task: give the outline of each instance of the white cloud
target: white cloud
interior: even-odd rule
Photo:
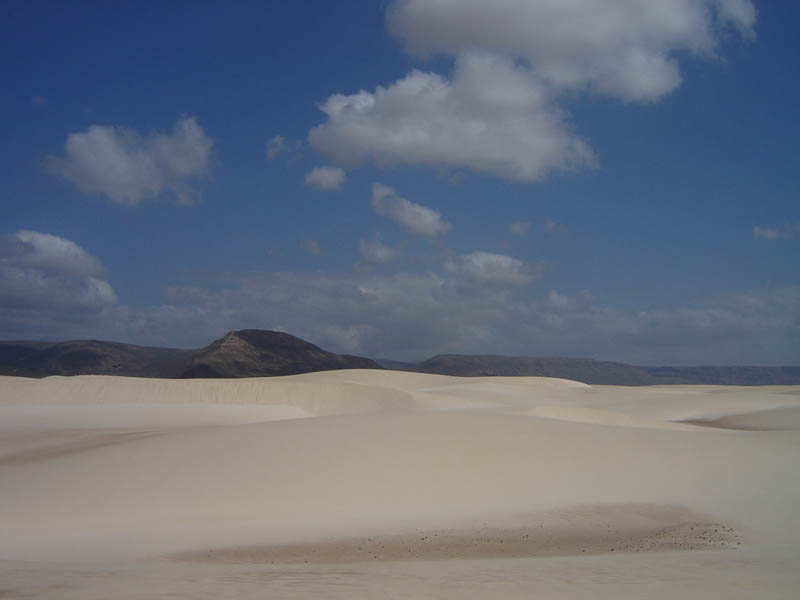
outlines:
[[[757,226],[753,228],[752,233],[754,239],[763,239],[767,240],[786,239],[794,238],[795,236],[800,235],[800,223],[795,224],[788,224],[780,228],[767,228]]]
[[[634,0],[499,0],[491,3],[484,0],[397,0],[387,15],[389,30],[404,41],[409,51],[423,57],[438,53],[454,57],[455,63],[450,77],[415,69],[395,83],[352,94],[334,94],[319,106],[327,120],[310,130],[308,138],[312,146],[339,164],[355,166],[370,160],[381,166],[424,165],[438,169],[467,168],[505,178],[534,183],[552,172],[593,167],[597,162],[588,144],[572,132],[559,99],[579,93],[598,94],[627,101],[654,102],[681,85],[678,55],[715,56],[724,31],[732,26],[745,37],[752,36],[756,10],[748,0],[665,0],[653,3]]]
[[[385,246],[377,236],[374,240],[359,240],[358,249],[360,255],[365,262],[375,264],[380,264],[393,261],[399,254],[398,250]]]
[[[0,234],[0,313],[6,313],[5,319],[46,319],[53,315],[66,319],[74,318],[74,313],[95,312],[114,305],[117,299],[111,285],[102,278],[103,268],[99,260],[71,241],[57,236],[29,230],[22,230],[14,234]]]
[[[552,170],[571,170],[596,164],[589,147],[569,131],[559,110],[549,103],[546,90],[522,67],[515,65],[511,59],[483,54],[467,54],[458,59],[452,81],[434,73],[415,70],[404,78],[387,87],[378,87],[374,93],[363,91],[351,96],[333,95],[321,107],[328,117],[327,122],[312,129],[309,134],[311,144],[338,163],[355,166],[367,158],[381,165],[409,164],[436,167],[465,167],[506,178],[528,181],[538,180]]]
[[[716,5],[720,17],[723,22],[731,24],[739,29],[740,34],[746,38],[754,38],[755,34],[754,27],[757,16],[755,5],[749,0],[717,0]]]
[[[76,185],[86,193],[106,196],[118,204],[135,205],[146,199],[153,198],[169,189],[181,204],[195,203],[197,194],[187,183],[193,179],[207,173],[210,163],[210,154],[213,143],[205,134],[194,117],[185,117],[178,120],[171,134],[153,133],[144,136],[124,127],[93,125],[84,133],[73,133],[67,136],[65,157],[48,156],[45,167],[53,174],[63,177]]]
[[[380,275],[353,272],[336,274],[294,273],[252,274],[227,277],[219,290],[176,285],[166,291],[170,311],[146,317],[147,329],[159,335],[187,335],[187,327],[198,339],[193,344],[207,343],[209,338],[229,330],[244,327],[280,328],[334,351],[357,353],[373,356],[419,357],[430,349],[458,351],[464,342],[473,343],[490,335],[493,323],[500,323],[505,317],[495,295],[464,294],[452,281],[435,273]]]
[[[0,264],[14,266],[27,269],[35,269],[49,273],[65,275],[87,275],[98,276],[102,274],[103,269],[99,260],[85,251],[72,241],[54,235],[28,230],[21,230],[15,234],[0,234]]]
[[[800,364],[800,353],[796,341],[800,335],[800,286],[769,288],[649,310],[621,309],[600,303],[586,292],[573,295],[551,291],[531,298],[532,287],[506,286],[491,293],[475,293],[475,289],[463,286],[461,273],[398,273],[388,276],[365,273],[316,274],[289,273],[226,275],[218,287],[173,286],[167,290],[166,305],[133,313],[118,310],[109,326],[134,328],[139,341],[196,347],[229,330],[249,327],[280,328],[331,350],[402,359],[421,359],[440,353],[461,353],[585,357],[655,365],[702,364]]]
[[[346,174],[344,170],[337,167],[324,166],[315,168],[305,174],[305,184],[310,187],[321,190],[340,190],[346,179]]]
[[[410,234],[425,237],[434,237],[444,234],[451,229],[452,225],[442,220],[441,214],[437,211],[398,196],[394,188],[375,182],[372,187],[372,195],[371,204],[376,213],[391,219],[401,225]]]
[[[647,310],[619,308],[605,304],[586,292],[570,294],[529,285],[542,268],[504,255],[476,252],[455,257],[438,272],[379,275],[367,272],[321,273],[270,273],[222,274],[199,285],[168,285],[162,305],[139,308],[118,305],[112,287],[97,275],[98,263],[89,253],[64,252],[67,258],[25,261],[41,252],[12,234],[0,237],[0,330],[5,338],[70,339],[88,337],[178,347],[199,347],[230,330],[250,327],[285,330],[334,351],[401,359],[419,359],[443,352],[543,356],[580,356],[645,364],[800,364],[800,286],[771,287]]]
[[[510,232],[514,234],[519,236],[523,236],[527,235],[531,225],[531,221],[519,221],[515,222],[512,222],[509,227]]]
[[[302,239],[300,243],[301,248],[311,255],[316,256],[321,254],[321,248],[317,240],[311,239]]]
[[[543,264],[531,264],[505,255],[480,251],[476,251],[468,254],[463,254],[454,259],[450,259],[443,265],[446,272],[463,278],[475,284],[500,287],[528,285],[541,276],[543,271]]]
[[[685,51],[701,55],[713,55],[725,28],[732,25],[746,36],[752,35],[756,10],[749,0],[660,0],[656,3],[634,0],[533,0],[522,2],[518,0],[436,0],[399,0],[390,8],[387,18],[390,31],[403,40],[410,52],[422,56],[438,53],[457,55],[477,49],[523,59],[537,77],[555,91],[583,89],[629,101],[653,101],[680,85],[681,77],[675,53]]]

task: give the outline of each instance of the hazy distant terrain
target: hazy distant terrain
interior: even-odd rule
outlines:
[[[52,343],[44,342],[0,342],[0,374],[39,377],[51,375],[77,375],[94,374],[173,378],[224,378],[287,375],[347,368],[383,368],[370,359],[327,352],[312,344],[286,333],[260,330],[242,330],[229,333],[205,347],[195,350],[146,347],[93,340]]]
[[[7,341],[0,342],[0,374],[37,377],[52,375],[110,374],[129,376],[159,376],[163,366],[191,354],[189,350],[148,347],[93,340],[47,342]]]
[[[104,341],[28,342],[0,342],[0,374],[32,377],[95,374],[169,378],[231,378],[288,375],[340,369],[383,369],[457,376],[537,376],[563,378],[598,385],[648,385],[671,384],[738,385],[800,385],[800,366],[765,367],[755,366],[641,366],[582,358],[479,355],[439,355],[417,363],[334,354],[288,333],[249,329],[231,332],[198,350],[146,347]]]
[[[800,367],[794,366],[769,367],[749,366],[664,366],[658,367],[636,366],[629,364],[578,358],[549,358],[484,355],[439,355],[418,363],[402,363],[394,361],[380,361],[385,368],[457,376],[540,376],[569,379],[597,385],[648,385],[671,384],[740,385],[791,385],[800,384]]]

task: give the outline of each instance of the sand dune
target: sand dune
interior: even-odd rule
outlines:
[[[397,595],[424,595],[418,585],[436,585],[441,572],[420,566],[433,560],[469,578],[475,560],[527,582],[525,572],[545,566],[579,572],[602,560],[621,582],[637,560],[666,569],[691,557],[698,574],[706,573],[706,593],[747,598],[738,578],[724,584],[718,573],[734,567],[750,580],[771,573],[764,597],[788,597],[797,579],[800,526],[794,514],[800,502],[800,389],[693,387],[620,388],[541,378],[463,378],[379,371],[338,371],[268,379],[181,381],[92,376],[35,380],[0,377],[0,581],[9,582],[5,596],[71,597],[34,591],[43,578],[61,582],[76,570],[113,572],[121,583],[133,567],[152,579],[178,586],[186,597],[207,597],[208,588],[192,588],[186,574],[200,568],[215,569],[223,580],[246,564],[272,574],[307,572],[283,597],[307,596],[318,581],[306,565],[326,570],[349,564],[363,577],[361,592],[343,586],[343,597],[363,596],[385,573],[418,573],[395,582]],[[572,598],[587,585],[589,575],[575,575],[574,584],[558,592]],[[115,597],[143,597],[135,582]],[[531,581],[519,597],[544,590]],[[72,597],[89,597],[87,583]],[[245,585],[241,597],[260,588]],[[644,570],[638,584],[649,583]]]

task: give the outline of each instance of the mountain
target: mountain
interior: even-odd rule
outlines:
[[[286,375],[317,371],[353,368],[382,369],[379,364],[369,359],[354,356],[329,353],[310,343],[286,333],[260,330],[244,330],[231,332],[200,350],[188,350],[148,347],[92,340],[59,342],[0,342],[0,374],[36,377],[55,375],[97,374],[173,378],[221,378]]]
[[[289,375],[318,371],[344,369],[383,369],[379,364],[369,359],[355,356],[333,354],[299,338],[286,333],[251,329],[231,332],[207,346],[166,366],[164,375],[179,378],[220,378]]]
[[[419,363],[400,363],[393,361],[380,361],[383,366],[390,369],[459,376],[542,376],[569,379],[595,385],[642,385],[675,384],[739,385],[800,385],[800,367],[793,366],[775,367],[741,366],[659,367],[636,366],[622,363],[572,358],[544,358],[486,355],[448,355],[435,356]]]
[[[750,366],[703,366],[699,367],[648,367],[647,370],[659,384],[681,383],[748,386],[753,385],[800,385],[800,367],[794,366],[766,367]]]
[[[317,371],[356,368],[361,369],[382,369],[462,376],[542,376],[569,379],[589,384],[606,385],[702,384],[713,385],[800,385],[800,367],[716,366],[686,367],[649,367],[588,359],[483,355],[438,355],[418,363],[401,362],[387,359],[377,361],[357,356],[333,354],[299,338],[283,332],[248,329],[231,332],[202,348],[194,350],[148,347],[93,340],[57,342],[0,342],[0,375],[39,377],[52,375],[104,374],[170,378],[230,378],[297,374]]]
[[[625,385],[645,385],[650,383],[650,377],[642,368],[626,364],[585,359],[563,358],[541,358],[485,355],[438,355],[426,360],[419,364],[415,370],[430,373],[468,376],[538,376],[562,378],[597,384],[618,384],[623,381]]]
[[[92,340],[53,343],[49,342],[0,342],[0,374],[39,377],[52,375],[107,374],[130,376],[156,376],[164,363],[186,355],[192,351],[165,348],[147,347],[111,342]]]

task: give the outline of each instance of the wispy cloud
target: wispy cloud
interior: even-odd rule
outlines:
[[[754,239],[772,240],[783,239],[790,239],[800,235],[800,223],[788,224],[778,228],[770,228],[757,226],[753,228],[752,233]]]
[[[526,286],[543,275],[544,267],[541,263],[530,264],[506,255],[481,251],[477,251],[449,259],[444,265],[444,271],[467,281],[470,285],[485,286],[492,288]]]
[[[390,262],[396,259],[399,254],[398,250],[386,246],[381,242],[380,238],[376,236],[373,240],[359,240],[358,248],[359,254],[364,262],[375,264],[381,264]]]
[[[563,224],[555,222],[549,219],[544,221],[544,226],[547,231],[562,233],[568,231],[568,228]]]
[[[432,238],[444,234],[451,229],[452,225],[442,220],[441,215],[438,211],[410,201],[397,195],[396,190],[388,186],[375,182],[372,187],[372,195],[371,204],[376,213],[389,218],[401,225],[407,232],[413,235]]]
[[[270,259],[277,260],[282,260],[286,258],[285,252],[279,248],[271,247],[266,250],[266,254]]]
[[[287,330],[331,350],[415,360],[439,353],[491,353],[533,355],[586,356],[644,364],[796,364],[800,359],[796,340],[800,337],[800,286],[770,287],[657,308],[621,309],[606,305],[587,292],[569,294],[535,284],[543,266],[503,255],[479,251],[453,256],[438,272],[378,274],[361,271],[334,273],[221,273],[198,284],[167,285],[163,303],[139,309],[118,304],[112,287],[103,279],[101,261],[69,240],[38,232],[21,232],[0,236],[0,328],[7,337],[23,336],[50,339],[93,336],[150,344],[197,347],[233,328],[255,327]]]
[[[526,236],[529,231],[531,225],[531,221],[517,221],[511,223],[509,227],[510,232],[513,234],[521,237]]]
[[[298,140],[288,140],[283,136],[277,135],[267,140],[266,145],[267,160],[271,161],[284,154],[291,154],[295,155],[299,153],[303,145],[303,142]]]
[[[301,239],[300,244],[301,248],[310,255],[315,256],[321,255],[322,250],[317,240],[311,239]]]
[[[159,338],[178,340],[181,345],[200,345],[229,330],[245,327],[282,328],[331,350],[402,359],[421,359],[440,353],[465,353],[589,357],[643,364],[796,364],[800,359],[796,342],[800,333],[800,286],[768,288],[647,310],[621,309],[605,305],[585,292],[572,295],[552,290],[531,294],[533,286],[503,286],[493,289],[488,283],[479,294],[474,287],[464,286],[459,273],[438,272],[379,275],[367,273],[268,273],[226,276],[218,287],[169,286],[164,305],[135,311],[116,307],[103,324],[111,332],[124,338],[124,328],[135,331],[140,341],[156,342]]]

